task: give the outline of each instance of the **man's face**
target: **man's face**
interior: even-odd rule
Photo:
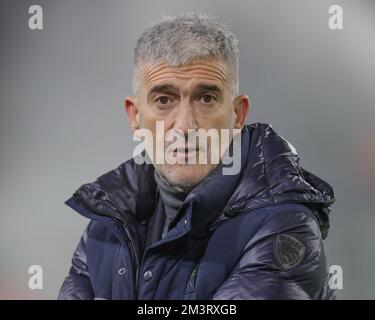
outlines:
[[[247,96],[240,96],[236,98],[233,94],[233,83],[230,67],[225,63],[211,59],[197,60],[187,65],[176,67],[164,63],[156,64],[142,64],[139,70],[138,78],[139,82],[138,98],[126,97],[126,108],[134,129],[143,128],[150,130],[153,134],[154,142],[153,159],[155,159],[156,148],[163,145],[156,133],[157,121],[164,121],[164,133],[173,131],[178,132],[185,137],[183,144],[176,149],[168,148],[172,142],[164,140],[164,151],[171,152],[177,158],[186,160],[184,164],[179,163],[173,164],[163,163],[159,164],[153,161],[155,168],[163,179],[179,190],[190,191],[218,165],[211,160],[211,139],[207,139],[207,164],[199,163],[199,153],[203,151],[198,143],[195,149],[188,148],[187,131],[217,129],[220,137],[220,129],[242,128],[248,109],[249,104]],[[196,159],[195,164],[188,163],[188,159],[193,157]]]

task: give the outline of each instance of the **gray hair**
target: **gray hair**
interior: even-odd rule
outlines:
[[[233,75],[233,92],[238,95],[238,41],[234,34],[221,22],[216,18],[207,15],[194,13],[183,13],[175,16],[163,16],[161,20],[144,31],[138,39],[134,51],[134,60],[133,91],[136,96],[138,91],[137,75],[137,68],[141,62],[161,63],[166,62],[173,66],[181,66],[201,58],[214,57],[227,63],[232,67]]]

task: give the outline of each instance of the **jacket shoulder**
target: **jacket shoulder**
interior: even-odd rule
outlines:
[[[252,210],[244,214],[244,219],[257,226],[256,234],[253,235],[257,237],[264,237],[280,233],[287,232],[293,229],[299,229],[301,233],[306,232],[310,234],[314,234],[318,239],[322,237],[320,230],[318,221],[313,212],[310,208],[303,204],[285,203]]]

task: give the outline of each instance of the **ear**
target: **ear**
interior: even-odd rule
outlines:
[[[125,100],[125,109],[127,113],[130,123],[131,126],[133,131],[137,130],[140,126],[139,121],[139,113],[137,104],[136,99],[135,97],[127,96]]]
[[[235,98],[233,103],[234,105],[235,120],[234,124],[234,128],[238,129],[242,129],[244,125],[249,111],[251,107],[250,101],[248,96],[246,95],[240,95]]]

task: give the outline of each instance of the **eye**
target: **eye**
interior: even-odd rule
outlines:
[[[201,101],[205,104],[210,104],[216,101],[216,98],[214,96],[206,94],[205,96],[204,94],[201,98]]]
[[[155,101],[159,103],[161,105],[165,105],[169,103],[170,101],[171,103],[171,99],[167,96],[161,96],[159,97],[155,100]]]

